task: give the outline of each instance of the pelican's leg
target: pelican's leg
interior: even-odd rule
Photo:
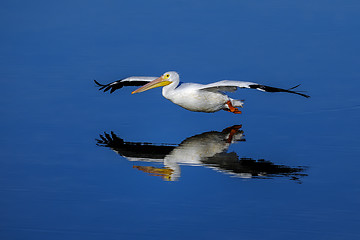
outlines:
[[[224,110],[237,114],[241,114],[241,111],[237,108],[233,106],[230,100],[229,99],[226,103],[226,105],[227,105],[229,109],[224,109]]]

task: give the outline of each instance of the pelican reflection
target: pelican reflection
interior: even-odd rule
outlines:
[[[133,165],[134,168],[147,173],[153,176],[159,176],[166,180],[170,181],[179,180],[181,173],[180,165],[203,166],[237,177],[244,178],[249,178],[254,177],[258,178],[287,177],[293,180],[299,180],[300,177],[306,176],[304,167],[290,167],[283,165],[277,165],[269,161],[262,159],[256,160],[249,158],[241,158],[234,152],[227,152],[230,145],[240,141],[245,141],[244,134],[241,129],[241,125],[237,125],[226,128],[220,132],[216,131],[207,132],[190,137],[186,139],[179,144],[159,144],[136,142],[127,142],[117,136],[114,132],[108,133],[100,134],[100,139],[96,139],[98,146],[108,147],[130,161],[137,162],[160,163],[165,167]]]

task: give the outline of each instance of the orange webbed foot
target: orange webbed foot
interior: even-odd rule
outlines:
[[[237,108],[233,106],[230,100],[225,103],[228,105],[229,109],[224,109],[227,111],[237,114],[241,114],[242,112]]]

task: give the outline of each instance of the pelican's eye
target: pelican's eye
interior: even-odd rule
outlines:
[[[170,76],[170,74],[167,74],[163,76],[165,77],[163,78],[168,79]]]

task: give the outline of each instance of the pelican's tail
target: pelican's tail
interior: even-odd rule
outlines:
[[[240,107],[243,108],[244,100],[242,100],[230,99],[232,106],[236,107]]]

